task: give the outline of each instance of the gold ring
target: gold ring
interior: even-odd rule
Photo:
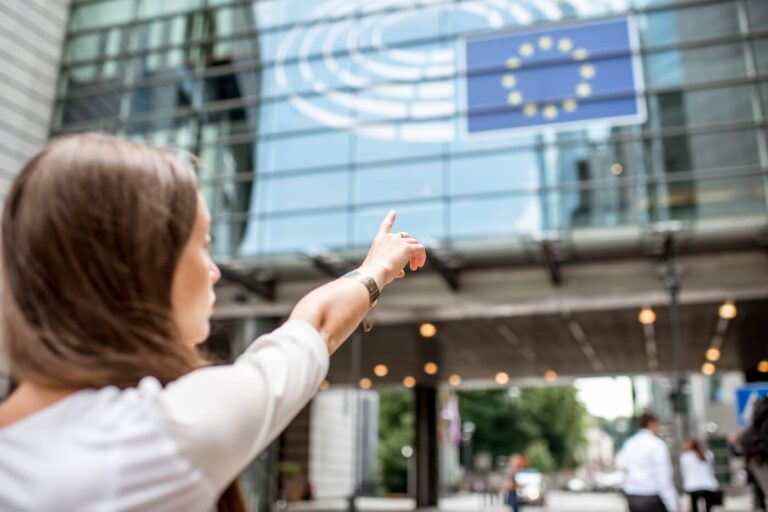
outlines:
[[[397,234],[402,238],[407,238],[409,235],[405,232],[398,232]]]

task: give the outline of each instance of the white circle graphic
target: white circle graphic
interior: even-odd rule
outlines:
[[[275,73],[278,89],[287,88],[290,82],[300,81],[302,91],[313,91],[310,95],[290,94],[290,102],[301,114],[324,126],[350,131],[360,136],[377,139],[415,143],[437,143],[454,141],[458,134],[457,112],[459,103],[456,73],[460,69],[455,44],[431,44],[425,49],[401,44],[397,37],[404,33],[410,34],[409,39],[418,39],[418,24],[445,20],[472,19],[473,23],[489,31],[528,25],[538,20],[557,21],[566,16],[586,17],[601,12],[625,12],[627,0],[469,0],[457,3],[442,0],[327,0],[310,12],[306,20],[298,23],[283,38],[276,52]],[[311,23],[322,18],[336,21]],[[297,61],[297,67],[288,64]]]

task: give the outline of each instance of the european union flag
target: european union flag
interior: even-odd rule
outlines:
[[[645,119],[645,110],[642,98],[642,79],[634,26],[628,17],[564,24],[520,31],[488,34],[469,37],[465,41],[467,131],[471,134],[496,130],[553,126],[564,127],[568,124],[610,120],[615,123],[642,123]]]

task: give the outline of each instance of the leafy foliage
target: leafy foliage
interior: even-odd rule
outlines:
[[[534,443],[540,442],[547,448],[553,460],[553,469],[573,468],[577,465],[576,454],[585,441],[584,434],[587,415],[585,408],[578,400],[576,390],[573,386],[557,387],[523,388],[517,399],[511,398],[505,390],[466,391],[459,394],[460,411],[463,422],[472,421],[476,428],[473,440],[473,453],[488,452],[495,458],[515,453],[527,453]]]
[[[402,447],[407,446],[413,447],[414,441],[414,398],[411,392],[403,390],[381,390],[379,394],[379,431],[378,458],[379,480],[383,492],[396,493],[407,493],[407,468],[408,460],[402,456]]]

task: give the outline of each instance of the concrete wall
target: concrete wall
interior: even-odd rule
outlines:
[[[0,201],[2,201],[13,178],[25,161],[43,146],[47,140],[68,13],[69,0],[1,0],[0,5]]]

